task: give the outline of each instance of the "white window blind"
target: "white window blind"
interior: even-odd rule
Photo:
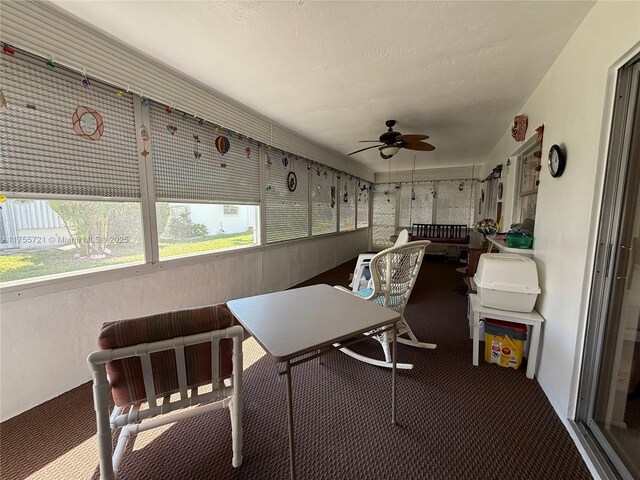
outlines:
[[[473,208],[474,190],[475,184],[470,180],[456,180],[452,181],[440,181],[437,185],[436,210],[436,224],[446,224],[471,225],[473,221]],[[462,190],[459,189],[462,184]]]
[[[149,101],[150,129],[156,197],[161,200],[203,201],[232,204],[260,204],[259,150],[256,143],[250,143],[246,138],[210,123],[201,121],[176,110],[169,114],[165,105]],[[220,136],[229,143],[229,150],[223,155],[216,147],[216,140]]]
[[[337,217],[338,201],[337,180],[336,173],[333,169],[328,169],[320,165],[314,165],[310,171],[311,181],[312,215],[312,235],[319,235],[336,232],[337,230]]]
[[[374,246],[381,247],[391,246],[394,243],[389,239],[395,232],[395,213],[396,207],[395,190],[391,190],[388,194],[383,193],[388,189],[387,184],[377,186],[379,190],[373,191],[373,201],[372,242]]]
[[[300,159],[288,154],[278,154],[273,150],[267,152],[267,162],[265,166],[266,188],[266,242],[270,243],[306,237],[308,236],[308,176],[307,161]],[[289,172],[294,172],[297,179],[297,187],[293,192],[288,189],[288,180]],[[286,162],[282,161],[286,157]]]
[[[357,193],[357,228],[364,228],[369,226],[370,190],[370,184],[361,180],[359,182]]]
[[[66,70],[59,66],[49,70],[42,60],[16,51],[14,55],[0,54],[0,82],[6,102],[6,108],[0,108],[0,167],[2,171],[0,189],[4,192],[94,196],[116,198],[140,198],[140,185],[137,148],[132,96],[126,93],[118,96],[113,88],[89,78],[89,87],[83,86],[81,75]],[[75,132],[72,117],[80,105],[95,110],[102,118],[104,131],[98,140],[85,139]],[[80,115],[85,129],[89,128],[85,116]]]
[[[340,231],[350,231],[355,229],[356,217],[356,188],[357,180],[354,178],[343,172],[339,181],[339,192],[338,199],[340,207]]]
[[[433,194],[435,186],[433,182],[422,182],[413,184],[414,199],[412,201],[412,186],[410,183],[402,184],[400,195],[400,207],[399,226],[409,228],[415,223],[419,223],[428,224],[433,223],[433,208],[434,198]]]

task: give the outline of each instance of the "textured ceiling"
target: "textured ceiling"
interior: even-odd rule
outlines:
[[[322,145],[344,154],[365,146],[357,140],[375,140],[385,129],[385,119],[398,119],[397,132],[427,134],[436,151],[416,153],[416,168],[460,166],[483,162],[594,2],[402,2],[318,1],[290,2],[129,2],[77,2],[55,1],[63,8],[155,58],[199,80]],[[373,171],[387,171],[388,163],[373,149],[351,157]],[[403,150],[392,158],[392,170],[405,170],[413,168],[413,152]]]

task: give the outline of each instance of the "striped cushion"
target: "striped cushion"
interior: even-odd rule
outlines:
[[[98,346],[103,350],[147,343],[227,328],[234,324],[234,318],[225,303],[158,314],[137,318],[105,323],[99,335]],[[106,363],[106,368],[111,384],[113,398],[117,406],[124,406],[145,401],[146,397],[141,362],[138,356]],[[151,355],[154,383],[156,394],[160,396],[177,392],[179,388],[174,349],[158,352]],[[211,382],[211,348],[210,343],[186,346],[185,355],[187,371],[187,382],[190,387]],[[232,339],[222,339],[220,343],[220,379],[230,378],[232,371]]]

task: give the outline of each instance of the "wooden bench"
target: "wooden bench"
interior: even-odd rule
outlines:
[[[427,249],[427,254],[438,254],[445,255],[450,258],[459,258],[461,246],[467,246],[470,240],[469,229],[468,225],[434,224],[419,224],[413,223],[411,230],[411,241],[418,240],[429,240],[433,243]]]

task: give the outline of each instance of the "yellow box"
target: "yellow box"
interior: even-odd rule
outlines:
[[[507,336],[496,335],[485,333],[485,360],[489,363],[494,363],[504,367],[510,367],[516,369],[520,367],[524,354],[524,340],[513,339]]]

